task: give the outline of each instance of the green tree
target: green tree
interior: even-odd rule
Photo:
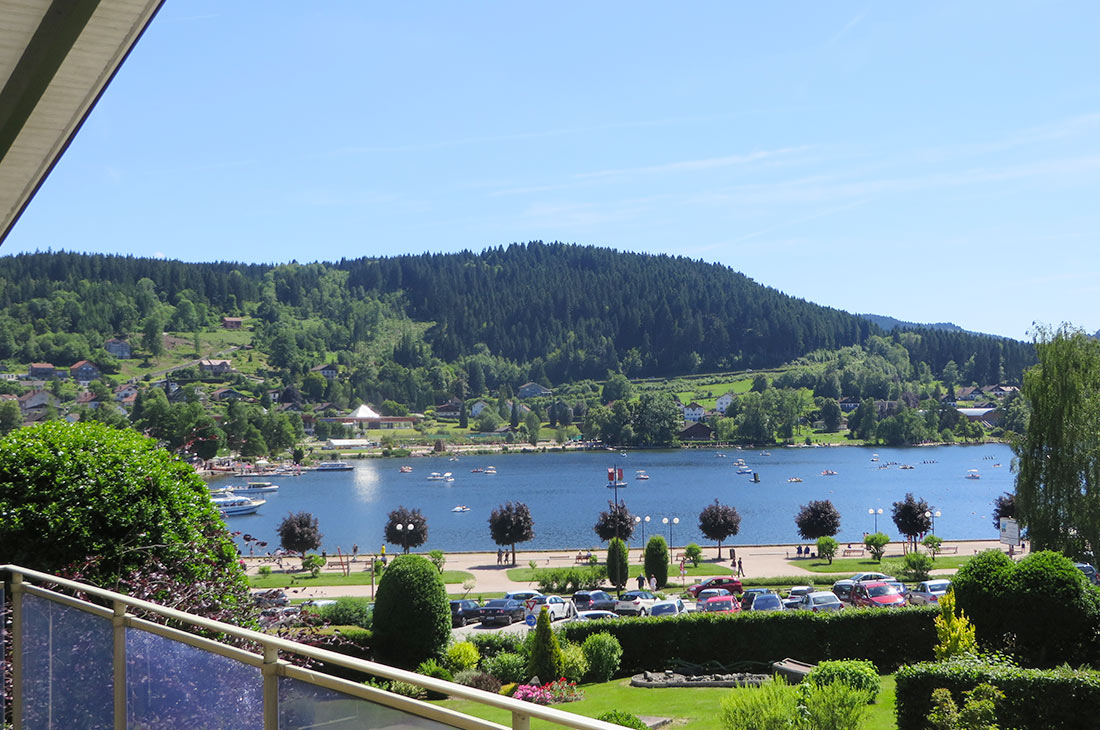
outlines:
[[[659,535],[654,535],[647,543],[644,558],[645,575],[655,577],[658,588],[667,585],[670,558],[668,546],[664,538]]]
[[[528,435],[530,445],[538,445],[539,434],[541,423],[538,415],[532,410],[527,413],[524,418],[524,422]]]
[[[625,542],[619,538],[611,538],[608,545],[607,560],[608,579],[617,590],[621,591],[626,584],[629,570],[628,559],[628,550]]]
[[[707,506],[699,514],[699,530],[707,539],[715,540],[718,544],[717,556],[720,561],[722,557],[721,552],[723,540],[738,533],[741,521],[741,517],[735,507],[720,504],[716,497],[713,504]]]
[[[159,316],[154,314],[146,318],[143,325],[142,344],[152,357],[157,358],[164,352],[163,336],[163,323]]]
[[[629,400],[633,394],[633,388],[626,376],[620,373],[609,373],[601,392],[601,401],[606,404],[621,400]]]
[[[836,399],[832,398],[827,398],[822,402],[821,411],[821,415],[824,427],[827,432],[834,432],[838,431],[842,420],[842,411]]]
[[[373,621],[374,626],[373,647],[379,660],[398,667],[413,668],[426,659],[439,656],[451,637],[451,619],[449,603],[445,585],[439,572],[426,558],[414,555],[397,556],[384,572],[378,586]]]
[[[642,395],[634,412],[633,424],[635,433],[634,442],[641,445],[657,447],[667,447],[675,444],[682,422],[682,415],[671,395],[666,393],[651,394],[647,393]]]
[[[1026,434],[1012,443],[1018,461],[1015,494],[1017,517],[1036,550],[1056,550],[1077,558],[1100,554],[1100,342],[1080,331],[1064,327],[1056,332],[1040,330],[1035,344],[1039,363],[1025,374],[1021,394],[1032,409]]]
[[[631,538],[635,527],[634,518],[623,501],[616,503],[609,499],[608,504],[609,509],[600,513],[593,528],[601,541],[608,541],[614,538],[619,538],[627,542]]]
[[[0,402],[0,435],[6,434],[20,426],[22,422],[22,414],[17,401],[6,400]]]
[[[534,538],[533,521],[528,506],[521,502],[514,503],[509,502],[492,511],[488,521],[490,526],[491,537],[496,544],[504,546],[511,546],[512,566],[516,565],[515,546],[516,542],[525,542]]]
[[[924,499],[918,500],[911,493],[907,493],[904,500],[892,504],[892,518],[900,534],[905,535],[912,549],[916,549],[917,539],[920,534],[928,532],[931,527],[931,518],[925,515],[932,510],[928,503]]]
[[[881,532],[870,534],[864,536],[864,544],[871,554],[873,559],[877,562],[881,562],[887,546],[890,540],[888,535]]]
[[[832,536],[824,536],[817,538],[816,543],[818,554],[821,558],[825,558],[831,564],[836,554],[838,547],[837,541]]]
[[[840,515],[830,500],[814,500],[802,506],[795,520],[800,535],[805,539],[816,539],[820,537],[836,535],[840,529]]]
[[[538,617],[527,665],[527,674],[529,679],[538,677],[541,683],[554,681],[562,676],[564,660],[557,638],[551,627],[549,611],[543,606]]]

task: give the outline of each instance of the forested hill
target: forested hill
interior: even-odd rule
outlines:
[[[513,362],[526,378],[565,382],[621,370],[631,376],[667,376],[693,372],[777,366],[811,352],[862,343],[880,329],[863,318],[803,301],[759,284],[727,267],[676,257],[624,253],[595,247],[535,242],[471,252],[343,260],[330,264],[251,265],[226,263],[187,263],[127,257],[57,253],[26,254],[0,259],[0,360],[49,360],[59,332],[82,334],[95,349],[99,338],[140,332],[150,317],[160,318],[169,330],[186,332],[216,323],[220,315],[255,316],[258,344],[280,350],[272,361],[298,366],[333,353],[353,353],[382,317],[404,317],[427,324],[423,344],[405,342],[394,357],[402,365],[420,364],[432,354],[446,362],[463,362],[473,357]],[[973,358],[972,374],[977,382],[996,382],[1002,376],[1015,381],[1034,358],[1030,344],[961,332],[918,330],[898,336],[915,362],[924,361],[938,374],[949,360],[962,364]]]

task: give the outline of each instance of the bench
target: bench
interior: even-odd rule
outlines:
[[[804,679],[806,675],[816,667],[816,665],[795,660],[791,658],[786,658],[781,661],[771,663],[770,667],[773,674],[778,676],[782,676],[789,684],[798,684]]]
[[[940,553],[947,553],[958,554],[958,545],[952,545],[950,546],[943,546],[937,551]]]
[[[678,562],[683,562],[687,560],[686,554],[684,553],[679,553],[675,555],[675,562],[680,563]]]
[[[854,557],[856,556],[861,557],[865,555],[865,549],[856,549],[844,549],[843,554],[844,557]]]
[[[575,563],[588,563],[592,557],[592,553],[578,553],[575,558]]]

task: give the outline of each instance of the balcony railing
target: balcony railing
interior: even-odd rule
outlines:
[[[511,713],[512,730],[528,730],[531,717],[576,730],[623,730],[619,726],[344,655],[224,623],[213,621],[102,589],[12,565],[5,565],[6,583],[12,599],[10,672],[12,677],[11,715],[14,729],[108,728],[138,730],[230,728],[236,730],[383,728],[507,730],[503,725],[292,664],[285,659],[294,655],[392,680],[397,680]],[[242,639],[263,650],[256,653],[136,616],[132,611],[147,612],[202,633]],[[67,595],[58,589],[93,598],[97,603]]]

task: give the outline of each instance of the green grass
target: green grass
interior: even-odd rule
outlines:
[[[824,560],[798,561],[797,565],[806,570],[816,573],[843,573],[850,574],[860,572],[881,572],[881,564],[869,558],[837,558],[830,564]],[[973,556],[967,555],[941,555],[935,559],[933,569],[957,569],[967,562]],[[886,556],[887,561],[894,559],[898,556]]]
[[[249,583],[251,588],[265,588],[339,586],[366,585],[371,585],[371,574],[366,571],[358,571],[346,576],[340,573],[332,572],[322,572],[316,579],[305,573],[288,573],[274,572],[268,576],[249,576]],[[442,576],[445,584],[460,584],[475,577],[468,572],[455,570],[444,570]],[[375,577],[376,586],[379,577]]]
[[[752,692],[751,688],[726,689],[722,688],[686,688],[650,689],[629,687],[629,679],[620,679],[608,683],[583,685],[584,699],[573,703],[558,705],[554,708],[590,717],[595,717],[611,709],[623,709],[637,715],[673,718],[673,726],[680,730],[723,730],[720,718],[720,704],[723,697],[732,692]],[[863,730],[896,730],[896,723],[894,717],[895,696],[893,676],[882,677],[882,689]],[[511,725],[510,713],[463,700],[447,700],[436,703],[448,708],[507,726]],[[556,726],[533,718],[531,722],[532,730],[547,730]]]
[[[587,564],[564,564],[554,566],[537,568],[523,567],[510,568],[507,572],[508,579],[516,582],[537,582],[540,575],[546,572],[571,567],[587,567]],[[702,562],[697,568],[688,563],[687,568],[687,577],[702,576],[725,575],[731,574],[731,568],[726,564]],[[632,579],[642,571],[644,566],[639,563],[630,564],[629,574]],[[670,566],[669,575],[669,581],[679,577],[678,566]]]

